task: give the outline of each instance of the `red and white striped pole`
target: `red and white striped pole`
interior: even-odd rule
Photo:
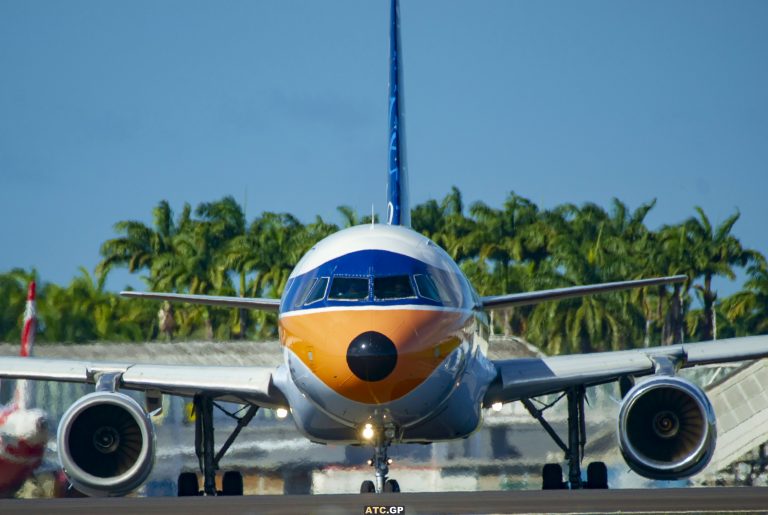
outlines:
[[[31,356],[33,349],[37,324],[35,303],[36,287],[35,281],[31,281],[29,284],[21,340],[20,356],[25,357]]]

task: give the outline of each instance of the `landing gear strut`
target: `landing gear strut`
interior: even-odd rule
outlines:
[[[563,394],[567,397],[568,409],[568,445],[564,442],[543,416],[543,412],[560,400],[562,396],[557,399],[552,403],[539,409],[528,399],[522,399],[522,403],[533,417],[538,421],[553,440],[564,452],[565,459],[568,463],[568,482],[562,482],[562,467],[558,464],[548,464],[543,467],[543,489],[552,489],[569,488],[573,490],[585,488],[607,488],[607,470],[605,464],[601,462],[595,462],[590,464],[587,470],[587,479],[586,483],[582,480],[581,467],[586,441],[586,428],[584,412],[585,386],[577,386],[569,389]]]
[[[242,475],[238,472],[230,471],[224,474],[221,493],[216,490],[215,481],[216,474],[221,460],[244,427],[248,425],[258,411],[259,407],[251,404],[244,415],[240,417],[217,407],[237,420],[237,425],[218,452],[214,452],[214,434],[213,413],[214,403],[212,397],[203,395],[195,395],[193,401],[195,412],[195,449],[203,479],[203,495],[242,495],[243,491]],[[179,477],[179,495],[197,495],[197,477],[191,473],[182,473]]]
[[[396,480],[387,478],[391,461],[388,457],[388,453],[389,442],[379,442],[374,448],[374,453],[373,458],[368,462],[375,468],[375,482],[368,480],[362,482],[360,491],[363,493],[396,493],[400,492],[399,484]]]

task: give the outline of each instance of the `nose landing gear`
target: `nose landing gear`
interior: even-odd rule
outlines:
[[[375,481],[366,480],[361,483],[360,493],[396,493],[400,492],[400,486],[396,479],[387,479],[389,471],[389,465],[393,462],[388,457],[387,451],[390,444],[389,442],[383,442],[375,445],[373,458],[368,463],[375,468]]]

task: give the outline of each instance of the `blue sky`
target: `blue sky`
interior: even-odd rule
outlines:
[[[304,1],[44,1],[0,0],[0,270],[35,266],[44,280],[67,283],[83,264],[91,270],[99,260],[99,243],[115,235],[111,225],[124,218],[150,221],[152,207],[165,197],[178,212],[185,201],[195,204],[231,195],[246,200],[249,217],[265,210],[288,211],[309,222],[316,214],[338,222],[335,207],[347,203],[362,212],[385,212],[388,0]],[[401,0],[411,197],[415,203],[442,197],[456,184],[470,203],[479,199],[498,207],[512,190],[547,208],[563,202],[608,204],[616,196],[633,207],[657,197],[658,204],[647,220],[652,227],[684,220],[698,204],[718,223],[737,209],[743,214],[734,231],[744,244],[768,254],[765,226],[768,207],[768,1],[551,2],[499,0]],[[108,281],[112,289],[139,282],[120,272]]]

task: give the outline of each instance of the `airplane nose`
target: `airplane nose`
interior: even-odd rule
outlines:
[[[361,334],[353,339],[347,350],[347,363],[350,369],[359,379],[370,382],[379,381],[387,377],[394,369],[397,363],[397,350],[393,342],[388,337],[381,333],[373,331],[369,331]]]

